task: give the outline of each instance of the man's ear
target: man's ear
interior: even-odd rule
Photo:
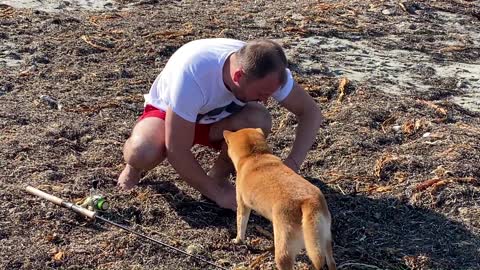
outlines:
[[[241,68],[237,68],[234,73],[232,79],[234,83],[238,84],[240,80],[245,74]]]
[[[229,136],[232,132],[233,131],[225,130],[223,132],[223,136],[227,144],[228,144],[228,138]]]
[[[255,130],[261,134],[264,135],[264,133],[262,129],[260,128],[256,128]]]

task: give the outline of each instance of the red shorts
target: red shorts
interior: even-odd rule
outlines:
[[[219,151],[222,147],[222,141],[215,142],[209,141],[209,134],[210,128],[212,124],[195,124],[195,131],[193,144],[198,144],[210,147]],[[156,117],[165,120],[166,112],[155,107],[150,105],[146,105],[143,114],[139,117],[138,121],[150,117]]]

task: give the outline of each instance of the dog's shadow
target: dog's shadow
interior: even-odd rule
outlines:
[[[408,269],[411,265],[420,264],[431,269],[480,269],[480,238],[466,229],[463,224],[451,220],[433,211],[412,206],[393,198],[383,199],[373,199],[363,196],[344,195],[335,191],[316,178],[306,178],[312,183],[321,189],[325,196],[333,219],[332,230],[334,238],[334,253],[338,261],[350,261],[373,265],[377,262],[384,266],[389,265],[388,269],[400,269],[399,264]],[[410,264],[406,265],[406,260],[410,260]]]

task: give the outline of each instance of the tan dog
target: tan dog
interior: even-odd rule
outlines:
[[[237,236],[234,243],[244,242],[247,223],[252,209],[273,222],[276,266],[281,270],[293,268],[296,255],[305,247],[308,255],[317,270],[322,268],[326,259],[329,270],[336,269],[336,265],[333,256],[331,230],[331,216],[325,198],[318,188],[297,174],[285,165],[280,158],[272,155],[261,129],[243,129],[236,132],[224,131],[223,135],[228,146],[228,152],[237,172],[236,188],[237,210]]]

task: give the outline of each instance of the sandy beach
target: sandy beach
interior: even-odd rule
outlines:
[[[272,38],[284,46],[294,78],[313,96],[323,111],[326,120],[300,172],[325,194],[333,218],[334,254],[339,269],[480,269],[480,30],[480,2],[463,0],[411,1],[192,1],[126,0],[86,1],[0,1],[0,199],[0,269],[216,269],[210,266],[103,223],[91,221],[25,192],[23,188],[28,184],[74,203],[92,193],[104,194],[111,206],[102,216],[229,269],[274,269],[272,227],[269,221],[257,215],[250,218],[246,245],[234,245],[231,241],[235,235],[235,213],[217,207],[183,182],[167,162],[144,174],[138,187],[128,193],[118,190],[115,182],[123,167],[122,148],[143,108],[143,96],[174,51],[189,41],[203,38],[222,37],[239,39]],[[294,137],[295,118],[272,100],[267,104],[275,122],[269,141],[275,154],[285,159]],[[204,168],[211,167],[216,154],[196,145],[192,150]],[[304,253],[297,258],[296,269],[310,269],[311,265]]]

